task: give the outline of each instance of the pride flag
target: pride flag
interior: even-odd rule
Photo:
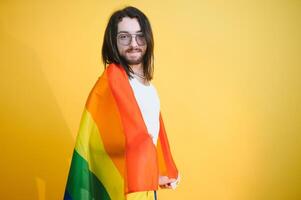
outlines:
[[[165,130],[161,112],[159,116],[160,126],[159,136],[157,146],[153,142],[148,132],[138,105],[131,87],[125,70],[120,65],[114,64],[110,64],[100,76],[89,94],[82,116],[74,150],[65,191],[64,199],[77,200],[89,199],[114,200],[125,200],[128,193],[142,191],[157,190],[159,175],[174,178],[178,177],[178,171],[172,157],[167,136]]]

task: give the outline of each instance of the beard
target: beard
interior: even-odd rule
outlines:
[[[120,55],[125,61],[128,65],[135,65],[139,64],[143,62],[144,54],[145,56],[145,51],[142,51],[142,50],[138,48],[134,49],[135,48],[131,48],[127,50],[126,50],[124,54]],[[131,53],[139,54],[141,55],[131,55]]]

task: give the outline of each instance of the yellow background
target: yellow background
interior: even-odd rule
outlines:
[[[174,158],[182,177],[178,190],[159,190],[159,199],[192,200],[301,200],[301,62],[300,58],[301,46],[301,2],[297,0],[277,1],[242,1],[238,0],[220,1],[158,1],[17,1],[1,0],[0,5],[0,16],[1,116],[1,132],[0,199],[62,199],[79,122],[88,93],[103,70],[101,59],[101,49],[104,30],[110,15],[113,11],[126,5],[136,6],[148,16],[152,24],[155,41],[155,74],[153,83],[157,88],[161,101],[161,107]]]

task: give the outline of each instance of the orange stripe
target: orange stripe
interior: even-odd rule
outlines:
[[[158,139],[157,146],[158,163],[159,167],[159,174],[162,176],[167,176],[168,174],[167,175],[167,171],[166,167],[163,153],[160,139]]]
[[[125,175],[125,136],[123,131],[119,113],[110,89],[108,83],[107,71],[105,70],[101,76],[100,76],[89,95],[86,105],[87,110],[90,112],[99,130],[105,149],[107,153],[110,157],[120,173],[123,178]]]

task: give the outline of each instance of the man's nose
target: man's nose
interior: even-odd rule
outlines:
[[[136,39],[136,35],[132,35],[134,36],[131,36],[131,40],[130,45],[135,47],[138,46]]]

